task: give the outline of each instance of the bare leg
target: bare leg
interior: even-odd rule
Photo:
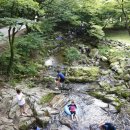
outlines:
[[[71,117],[72,117],[72,121],[74,121],[74,114],[72,114]]]
[[[20,112],[21,116],[23,113],[23,109],[24,108],[20,107]]]
[[[25,108],[25,104],[24,103],[23,109],[23,113],[27,114],[27,112]]]
[[[78,118],[75,114],[75,118],[77,122],[78,120]]]
[[[55,81],[57,87],[60,87],[60,82],[59,81]]]

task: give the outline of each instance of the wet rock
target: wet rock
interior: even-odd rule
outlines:
[[[60,122],[61,124],[66,126],[70,128],[71,130],[72,126],[72,120],[67,119],[69,118],[64,117],[60,119]]]
[[[59,109],[64,106],[65,101],[64,103],[65,100],[65,96],[63,95],[56,95],[50,103],[50,105],[54,108],[59,108]]]
[[[60,130],[70,130],[70,128],[66,127],[68,126],[63,125],[57,129]]]

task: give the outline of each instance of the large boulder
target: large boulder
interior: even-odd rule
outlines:
[[[82,82],[93,81],[97,80],[97,79],[99,75],[99,68],[97,67],[92,66],[90,67],[70,67],[68,70],[68,74],[67,79],[72,82]]]

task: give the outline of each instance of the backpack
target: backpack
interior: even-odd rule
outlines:
[[[77,109],[76,108],[75,105],[70,105],[70,106],[69,110],[73,112]]]

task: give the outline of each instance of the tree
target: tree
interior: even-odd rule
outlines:
[[[14,17],[17,18],[15,17],[20,17],[30,19],[34,19],[35,16],[38,11],[39,13],[40,7],[39,9],[39,4],[36,2],[32,0],[0,0],[1,9],[0,12],[1,16],[0,17],[12,17],[10,18]]]
[[[130,6],[130,1],[128,0],[117,0],[117,2],[119,6],[119,7],[121,10],[125,20],[125,26],[128,31],[128,32],[130,36],[130,18],[129,13],[130,15],[130,8],[129,10]]]
[[[13,18],[4,18],[2,19],[1,17],[0,21],[5,25],[9,26],[8,32],[8,36],[10,49],[10,57],[8,66],[7,71],[7,75],[9,76],[13,63],[14,59],[14,46],[15,36],[19,30],[20,30],[22,26],[29,23],[29,22],[32,23],[32,21],[24,19],[20,19],[19,17],[19,19]]]

